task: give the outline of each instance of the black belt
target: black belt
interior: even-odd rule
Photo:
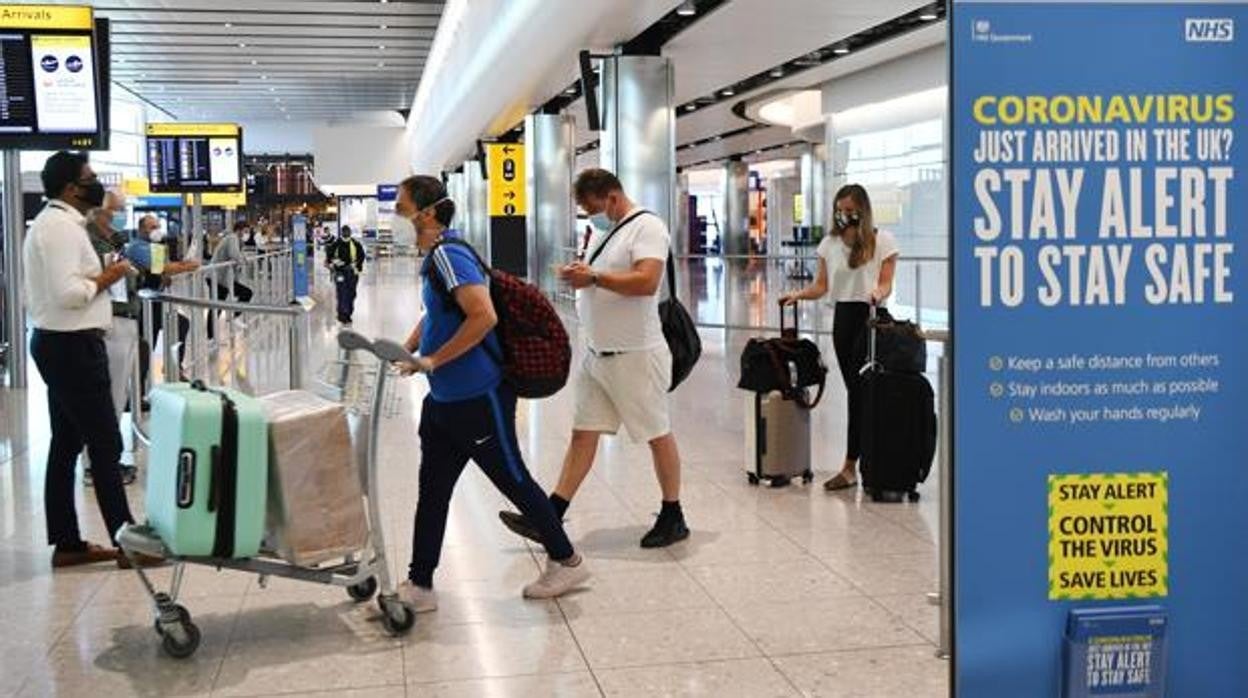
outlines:
[[[105,329],[94,328],[72,331],[58,331],[35,328],[32,334],[48,337],[75,337],[104,338],[106,333]]]
[[[600,352],[589,348],[590,353],[597,357],[601,358],[605,358],[617,356],[622,355],[629,352],[621,351],[610,351]]]

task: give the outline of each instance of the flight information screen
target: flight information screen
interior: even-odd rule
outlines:
[[[242,181],[241,129],[235,124],[149,124],[147,136],[147,163],[149,184],[153,192],[183,192],[206,191],[236,192],[241,190]]]
[[[99,87],[100,61],[108,59],[97,54],[92,10],[88,7],[60,6],[0,6],[0,110],[0,147],[22,149],[71,147],[90,148],[99,141],[101,127]]]

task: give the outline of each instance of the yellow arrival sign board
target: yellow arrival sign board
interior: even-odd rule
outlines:
[[[1168,592],[1168,473],[1151,473],[1068,475],[1049,475],[1049,600],[1086,600],[1164,597]]]
[[[526,212],[526,180],[524,160],[524,145],[512,143],[492,143],[486,145],[488,180],[489,185],[488,198],[489,216],[494,217],[524,216]]]
[[[88,6],[26,5],[0,4],[0,28],[11,28],[57,30],[90,30],[94,28],[93,8]]]

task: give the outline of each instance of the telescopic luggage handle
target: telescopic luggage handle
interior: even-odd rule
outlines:
[[[788,305],[781,305],[780,316],[780,332],[782,337],[787,338],[797,338],[800,333],[799,325],[800,315],[798,304],[795,302]],[[786,322],[786,308],[792,308],[793,320],[791,328]]]
[[[867,345],[868,353],[867,360],[859,372],[861,376],[880,367],[877,358],[877,337],[878,305],[874,298],[869,301],[869,318],[867,324]]]

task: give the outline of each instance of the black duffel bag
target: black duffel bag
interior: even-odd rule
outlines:
[[[876,330],[874,360],[876,365],[886,371],[912,374],[925,373],[927,365],[927,352],[926,341],[920,328],[915,322],[895,320],[886,307],[877,307],[872,322]],[[870,331],[864,331],[859,340],[858,355],[871,357],[868,344]]]
[[[822,398],[826,385],[827,369],[817,345],[812,341],[798,337],[797,319],[798,311],[794,304],[794,323],[790,329],[785,323],[785,310],[781,308],[781,336],[777,338],[751,338],[741,354],[741,374],[737,388],[758,393],[780,392],[785,399],[793,400],[806,409],[813,409]],[[813,399],[808,398],[808,390],[811,386],[817,389]]]

